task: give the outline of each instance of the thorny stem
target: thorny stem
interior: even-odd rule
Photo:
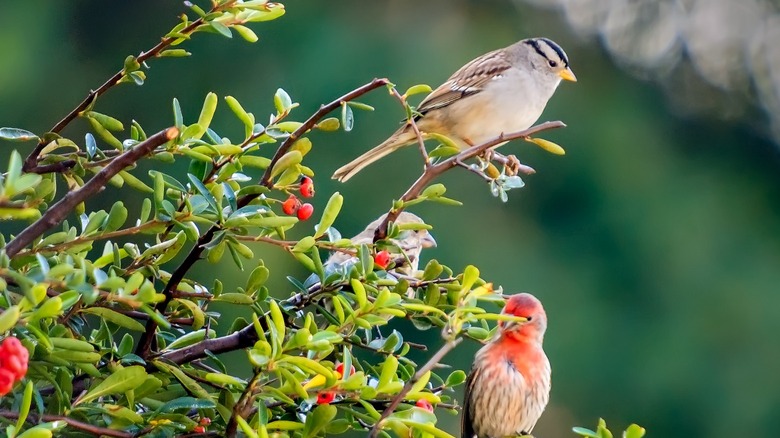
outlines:
[[[333,110],[339,108],[341,103],[353,100],[377,88],[389,84],[388,79],[375,79],[370,82],[357,88],[329,103],[322,106],[285,140],[276,152],[259,183],[269,188],[274,187],[271,178],[271,171],[280,158],[288,151],[295,141],[311,129],[326,115]],[[219,226],[213,226],[202,235],[183,261],[172,274],[163,291],[165,299],[156,306],[156,310],[163,313],[173,298],[172,291],[177,289],[186,274],[200,258],[205,249],[205,245],[213,239],[215,233],[219,230]],[[136,354],[144,358],[148,357],[151,351],[155,333],[158,325],[153,319],[147,321],[146,329],[138,343]],[[249,194],[238,199],[237,204],[238,208],[244,207],[257,198],[259,194]]]
[[[431,358],[427,363],[420,367],[411,379],[409,379],[399,393],[393,398],[388,406],[382,413],[380,417],[375,423],[368,436],[370,438],[375,438],[382,427],[382,422],[391,415],[411,389],[427,372],[432,370],[444,357],[448,353],[458,345],[462,340],[462,338],[455,338],[447,341]]]
[[[516,139],[528,137],[542,131],[558,128],[567,126],[561,121],[552,121],[539,124],[519,132],[507,134],[501,134],[497,137],[484,143],[469,148],[441,162],[426,168],[423,173],[402,196],[400,201],[404,203],[418,198],[426,186],[442,174],[450,169],[461,165],[464,161],[477,156],[489,149],[505,142]],[[387,228],[389,223],[395,221],[400,213],[404,210],[405,206],[401,204],[400,208],[390,210],[382,222],[374,232],[374,242],[383,239],[387,236]]]
[[[60,132],[87,108],[100,96],[116,85],[127,73],[124,68],[110,77],[98,88],[89,92],[86,98],[62,119],[48,131],[56,134]],[[23,171],[31,173],[46,173],[54,171],[61,171],[74,166],[77,162],[70,160],[44,166],[38,166],[38,161],[40,154],[47,144],[43,137],[23,162]],[[148,50],[138,55],[135,59],[141,65],[148,60],[159,55],[163,50],[167,48],[179,38],[176,37],[165,37],[157,44]],[[192,33],[205,22],[203,17],[199,17],[177,33],[188,35]],[[235,1],[230,1],[223,4],[214,6],[209,12],[216,12],[221,9],[232,6]]]
[[[49,229],[61,223],[76,206],[101,190],[112,177],[150,153],[155,148],[177,137],[180,132],[176,127],[170,127],[153,135],[129,150],[120,155],[113,161],[105,167],[79,189],[68,193],[50,208],[35,222],[26,228],[6,245],[5,252],[9,257],[13,257]]]

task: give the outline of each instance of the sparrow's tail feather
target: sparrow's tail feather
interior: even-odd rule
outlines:
[[[405,129],[407,127],[403,127],[382,143],[356,158],[350,162],[336,170],[331,177],[341,182],[345,182],[366,167],[389,154],[411,143],[416,140],[416,136],[411,130]]]

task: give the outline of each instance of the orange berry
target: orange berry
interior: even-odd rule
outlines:
[[[200,417],[199,424],[202,426],[207,426],[211,424],[212,420],[208,417],[202,417],[201,419]]]
[[[314,209],[312,205],[308,203],[305,203],[299,207],[297,211],[297,215],[298,219],[303,221],[308,219],[312,216]]]
[[[282,203],[282,211],[288,215],[292,215],[296,213],[300,207],[300,202],[296,196],[290,195],[287,200]]]
[[[204,426],[198,425],[200,426],[195,426],[192,431],[195,433],[205,433],[206,430]]]

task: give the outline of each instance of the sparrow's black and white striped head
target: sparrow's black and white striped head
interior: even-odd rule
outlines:
[[[567,55],[559,45],[551,40],[546,38],[529,38],[519,42],[529,48],[529,60],[533,68],[555,75],[564,80],[575,82],[577,80],[569,65],[569,61]]]

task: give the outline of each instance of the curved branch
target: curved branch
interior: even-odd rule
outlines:
[[[51,128],[48,132],[58,133],[74,120],[79,114],[87,108],[101,95],[117,84],[127,73],[124,68],[110,77],[98,88],[90,91],[83,101]],[[72,160],[45,166],[38,166],[38,159],[47,142],[42,138],[23,163],[23,171],[31,173],[45,173],[53,171],[61,171],[73,166],[77,163]],[[175,37],[165,37],[156,45],[138,55],[135,59],[140,65],[158,55],[179,38]],[[202,16],[179,31],[178,34],[189,35],[205,22]],[[208,12],[215,12],[232,4],[236,0],[215,6]]]
[[[260,184],[269,188],[272,188],[271,177],[271,173],[275,165],[281,157],[285,155],[296,141],[317,124],[325,115],[338,108],[344,103],[353,100],[362,95],[377,88],[390,84],[389,80],[385,78],[380,79],[376,78],[370,82],[325,105],[322,105],[318,110],[287,138],[277,150],[261,179]]]
[[[566,125],[560,121],[552,121],[539,124],[522,131],[508,134],[501,134],[495,138],[484,143],[469,148],[435,165],[426,168],[423,173],[407,191],[402,196],[400,200],[406,202],[418,198],[427,185],[439,176],[450,169],[457,166],[462,162],[466,160],[477,156],[489,149],[508,141],[520,138],[524,138],[546,130],[565,127]],[[380,240],[386,238],[388,224],[396,219],[405,208],[403,205],[399,208],[390,210],[382,222],[375,231],[374,237],[374,241]]]

